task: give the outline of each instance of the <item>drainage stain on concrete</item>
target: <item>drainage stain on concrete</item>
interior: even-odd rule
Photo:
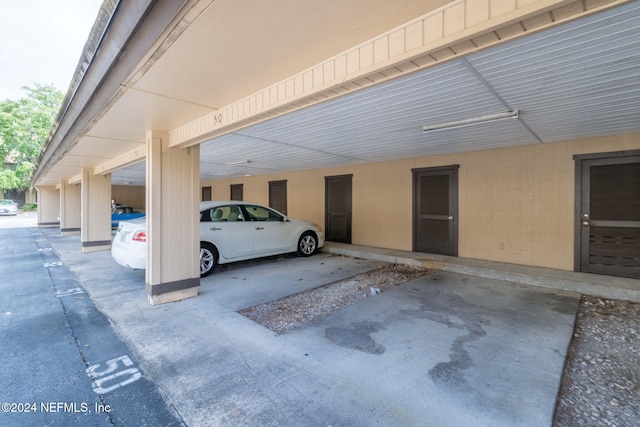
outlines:
[[[418,310],[402,310],[401,313],[410,317],[427,319],[467,333],[455,339],[450,349],[450,361],[438,363],[428,372],[434,383],[442,386],[453,387],[464,390],[468,390],[469,386],[465,376],[465,371],[473,366],[473,360],[467,349],[467,345],[481,338],[487,334],[481,323],[488,323],[477,311],[473,305],[451,291],[443,292],[434,287],[417,296],[421,306]],[[435,277],[431,279],[437,282],[439,278]]]
[[[363,321],[352,324],[351,328],[335,327],[330,327],[325,329],[325,337],[338,345],[372,354],[380,355],[387,350],[383,345],[378,344],[370,335],[384,328],[380,323],[376,322]]]
[[[482,331],[471,331],[466,335],[456,338],[451,348],[450,358],[450,362],[442,362],[437,364],[429,371],[429,375],[436,384],[448,386],[454,386],[464,390],[470,388],[463,372],[473,366],[473,361],[466,349],[466,344],[474,341],[487,334],[482,328],[478,328]]]

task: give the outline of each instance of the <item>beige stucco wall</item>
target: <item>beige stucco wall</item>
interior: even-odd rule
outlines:
[[[29,188],[29,189],[25,191],[25,203],[37,203],[37,193],[35,189],[33,188]]]
[[[101,175],[95,175],[93,169],[83,168],[80,189],[81,228],[80,233],[83,253],[109,249],[111,241],[110,201],[111,193],[111,174]]]
[[[60,201],[59,192],[55,186],[37,186],[39,206],[38,211],[38,224],[43,225],[58,224],[58,217],[60,209]]]
[[[81,226],[81,184],[71,184],[61,183],[59,192],[60,194],[60,228],[66,232],[76,232]]]
[[[287,179],[289,216],[312,220],[324,227],[324,176],[353,174],[353,203],[352,242],[356,244],[405,250],[412,250],[412,168],[459,164],[459,256],[464,257],[569,270],[573,269],[575,175],[573,155],[580,154],[640,149],[640,134],[617,136],[462,153],[378,163],[206,182],[203,186],[211,185],[213,200],[227,200],[229,196],[229,184],[244,183],[244,200],[268,204],[268,181]]]
[[[112,188],[112,196],[118,204],[127,205],[140,210],[144,211],[146,203],[145,186],[135,186],[113,185]]]

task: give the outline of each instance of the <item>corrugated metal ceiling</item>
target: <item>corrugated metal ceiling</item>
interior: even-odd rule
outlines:
[[[623,6],[483,51],[298,111],[209,141],[201,145],[201,179],[205,180],[370,162],[565,140],[640,131],[640,1]],[[519,118],[424,134],[423,126],[500,113],[516,109],[520,111]],[[113,182],[144,182],[144,172],[140,178],[138,165],[137,176],[127,169],[113,173]],[[225,166],[226,162],[250,161],[245,165]]]

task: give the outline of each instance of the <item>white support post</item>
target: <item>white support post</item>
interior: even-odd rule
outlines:
[[[168,134],[150,131],[146,135],[147,146],[146,199],[147,246],[146,286],[150,303],[154,305],[189,298],[197,295],[200,282],[199,269],[199,185],[200,152],[199,146],[182,149],[168,147]]]
[[[60,198],[59,193],[55,186],[37,186],[38,198],[38,226],[58,226],[59,224],[58,217],[60,209]]]
[[[82,252],[84,253],[105,250],[109,250],[111,245],[111,175],[94,175],[93,169],[86,169],[82,168],[82,173],[81,196],[81,232]]]
[[[62,235],[79,234],[81,230],[81,191],[80,184],[68,184],[64,180],[60,182],[60,230]]]

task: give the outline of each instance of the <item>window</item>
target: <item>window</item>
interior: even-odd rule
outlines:
[[[203,222],[235,222],[244,221],[244,217],[241,210],[239,206],[222,206],[205,210],[201,212],[200,221]]]
[[[253,206],[249,205],[251,206],[246,206],[247,213],[252,221],[273,221],[275,222],[284,220],[283,216],[282,216],[274,211],[258,206]]]

